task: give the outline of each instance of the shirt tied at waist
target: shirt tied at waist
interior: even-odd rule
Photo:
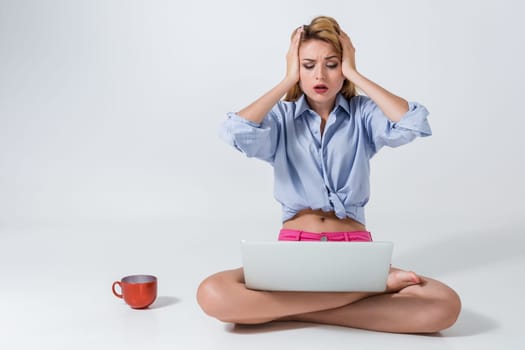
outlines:
[[[334,193],[333,192],[329,194],[329,201],[336,215],[339,219],[343,219],[347,216],[346,209],[339,197]]]

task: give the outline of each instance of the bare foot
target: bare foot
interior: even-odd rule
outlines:
[[[410,271],[401,270],[396,268],[391,268],[387,281],[387,287],[386,292],[396,292],[408,286],[421,283],[421,279],[414,272]]]

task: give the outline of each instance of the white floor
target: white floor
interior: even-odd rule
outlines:
[[[376,233],[375,239],[391,239],[395,241],[394,265],[411,269],[442,280],[457,290],[462,297],[464,309],[456,325],[440,334],[429,336],[388,334],[337,327],[296,323],[283,323],[249,327],[238,327],[221,323],[204,315],[197,305],[194,295],[199,282],[208,274],[239,265],[238,241],[242,238],[263,237],[261,232],[278,227],[263,222],[255,232],[244,232],[242,222],[182,218],[164,223],[108,224],[19,225],[0,228],[0,349],[300,349],[524,349],[525,335],[522,329],[525,306],[523,300],[525,257],[525,227],[518,225],[508,227],[444,231],[433,226],[422,232],[416,228],[394,233],[396,238]],[[159,298],[149,310],[133,310],[111,294],[111,282],[131,273],[156,274],[159,279]]]

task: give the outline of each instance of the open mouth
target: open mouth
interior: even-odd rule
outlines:
[[[322,94],[328,91],[328,87],[327,86],[323,84],[318,84],[320,85],[315,85],[313,88],[316,93],[321,94]]]

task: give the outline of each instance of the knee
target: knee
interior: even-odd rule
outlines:
[[[201,283],[198,288],[196,298],[197,296],[197,301],[202,310],[208,315],[224,322],[232,322],[231,317],[232,310],[230,306],[231,304],[228,297],[229,293],[225,284],[221,279],[214,276],[210,276]]]
[[[449,292],[437,299],[431,301],[429,309],[422,316],[422,320],[421,324],[423,333],[435,333],[451,327],[457,320],[461,311],[461,301],[457,293],[451,290]]]
[[[198,303],[201,308],[207,315],[218,318],[221,314],[221,306],[223,305],[221,284],[217,280],[211,276],[202,281],[198,288],[196,297]]]

